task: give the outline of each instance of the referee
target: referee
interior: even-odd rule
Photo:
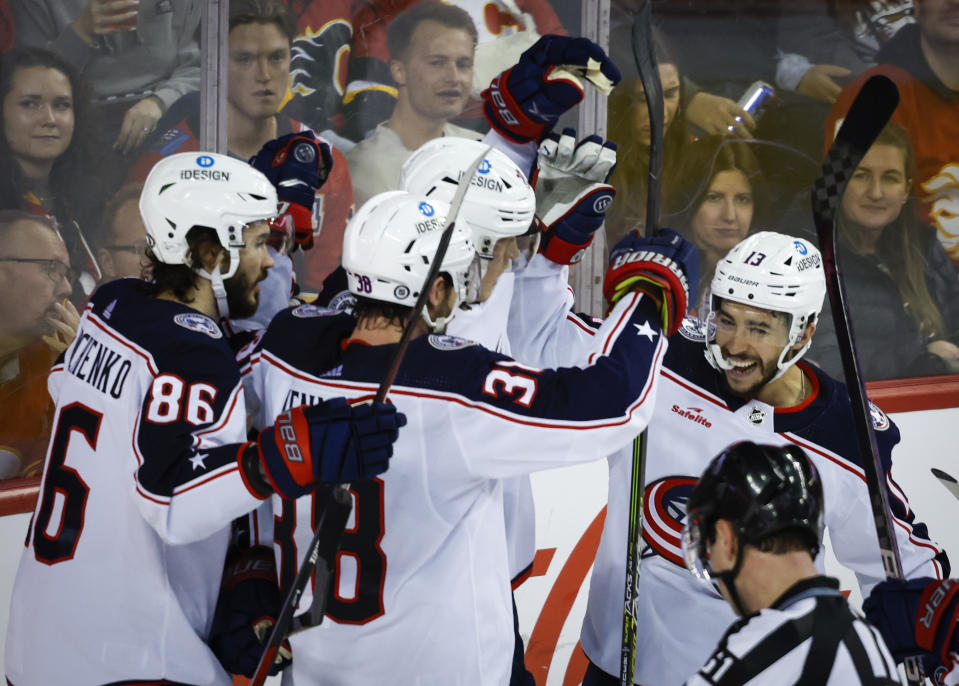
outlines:
[[[683,545],[687,565],[692,573],[713,584],[741,618],[730,626],[705,665],[685,683],[689,686],[785,685],[884,686],[902,683],[890,653],[877,630],[847,604],[836,579],[819,575],[813,561],[821,546],[824,525],[822,485],[817,471],[801,449],[793,445],[782,447],[743,442],[732,445],[713,459],[688,499]]]

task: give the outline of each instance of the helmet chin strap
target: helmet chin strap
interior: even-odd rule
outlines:
[[[230,267],[228,271],[224,276],[218,267],[211,272],[199,267],[195,270],[198,275],[209,280],[213,291],[220,320],[225,320],[229,319],[230,315],[225,284],[225,279],[231,278],[237,270],[239,263],[239,251],[234,248],[229,248],[230,263]]]
[[[742,564],[743,552],[743,545],[740,541],[734,566],[731,570],[727,570],[722,572],[714,572],[713,575],[723,582],[732,603],[737,614],[741,617],[745,617],[748,613],[743,605],[740,597],[735,585],[735,579],[738,575]]]
[[[431,333],[438,334],[444,334],[449,323],[455,315],[460,298],[458,296],[449,314],[443,317],[438,317],[434,320],[429,314],[428,309],[424,309],[421,316],[430,329]]]

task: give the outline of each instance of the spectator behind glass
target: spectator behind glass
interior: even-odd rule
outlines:
[[[959,267],[959,5],[953,0],[918,0],[914,4],[916,24],[903,26],[879,51],[879,65],[868,70],[843,89],[830,115],[826,129],[826,147],[830,144],[838,126],[865,80],[876,74],[888,75],[898,87],[901,100],[891,119],[904,128],[912,144],[918,169],[914,186],[922,221],[937,227],[939,239],[955,266]]]
[[[848,80],[875,64],[879,49],[900,27],[913,22],[911,0],[780,0],[781,14],[778,21],[776,83],[780,87],[829,104],[834,103],[843,86]]]
[[[26,48],[0,57],[0,115],[2,119],[2,134],[0,138],[0,209],[21,209],[40,214],[51,214],[57,219],[74,267],[82,272],[74,287],[77,300],[89,294],[99,276],[99,269],[83,234],[97,224],[101,208],[103,187],[96,174],[95,141],[90,132],[91,123],[85,86],[71,66],[51,52],[37,48]]]
[[[147,263],[145,258],[146,238],[146,230],[139,211],[139,198],[143,185],[135,182],[124,185],[108,202],[105,210],[99,240],[95,241],[95,247],[103,275],[103,282],[128,277],[140,277]]]
[[[277,0],[230,0],[229,27],[227,107],[227,145],[229,155],[247,161],[268,141],[287,134],[307,130],[305,125],[277,112],[287,92],[291,55],[290,47],[296,30],[294,20],[285,6]],[[339,265],[345,226],[354,209],[350,172],[345,158],[338,149],[332,148],[333,167],[327,180],[317,191],[314,206],[314,246],[298,256],[297,283],[318,290],[325,277]],[[199,150],[199,91],[187,95],[172,106],[161,122],[161,132],[131,168],[128,180],[143,181],[155,163],[169,154]],[[270,249],[276,264],[261,288],[261,309],[271,314],[261,323],[264,327],[276,311],[288,306],[291,295],[293,265],[290,258]]]
[[[699,292],[695,302],[691,303],[691,311],[704,315],[707,308],[703,307],[717,262],[748,235],[756,215],[757,198],[761,195],[758,185],[762,172],[750,144],[717,136],[707,136],[687,146],[680,165],[676,167],[669,185],[669,194],[663,223],[673,227],[698,247],[701,273]]]
[[[177,99],[200,86],[200,59],[196,31],[199,26],[202,6],[200,0],[18,0],[13,6],[17,29],[18,45],[47,47],[76,66],[93,87],[100,125],[108,140],[119,152],[128,153],[136,149],[153,130],[164,111]]]
[[[885,128],[853,174],[844,193],[838,225],[840,230],[839,259],[865,379],[869,380],[959,372],[959,283],[956,272],[932,228],[917,220],[911,190],[915,176],[914,155],[905,130],[892,123]],[[841,373],[842,368],[831,316],[825,313],[820,320],[820,330],[809,353],[828,373]]]
[[[0,210],[0,478],[39,475],[51,427],[53,405],[46,388],[47,375],[57,355],[44,340],[62,344],[61,350],[68,341],[57,334],[58,328],[53,324],[62,318],[63,302],[71,291],[70,257],[52,219],[18,210]]]
[[[390,61],[397,56],[389,44],[388,29],[396,17],[423,0],[373,0],[372,2],[352,3],[357,8],[351,18],[353,33],[350,53],[349,76],[342,102],[345,125],[341,133],[354,140],[362,140],[393,112],[397,96],[397,85],[391,73]],[[530,47],[540,35],[553,34],[568,35],[556,13],[564,7],[554,9],[550,0],[446,0],[444,4],[455,6],[468,13],[475,29],[477,46],[484,46],[475,53],[479,70],[474,72],[473,86],[475,95],[486,88],[493,77],[516,62],[523,46]],[[312,0],[301,21],[301,34],[294,46],[294,90],[297,94],[306,90],[312,103],[317,100],[313,89],[307,88],[304,75],[322,71],[325,62],[320,55],[335,55],[338,48],[334,41],[342,32],[342,24],[337,28],[333,13],[337,4],[350,4],[345,0]],[[310,38],[304,41],[304,19],[312,13],[313,37],[320,26],[331,34],[327,39]],[[578,23],[581,8],[579,3],[563,2],[574,11]],[[463,117],[483,119],[482,114],[470,107]],[[302,59],[302,51],[307,51],[314,59]]]
[[[612,204],[606,220],[607,244],[613,245],[630,230],[645,226],[646,204],[649,164],[650,124],[644,89],[638,77],[626,79],[613,90],[608,99],[608,112],[609,140],[616,142],[619,147],[617,166],[609,181],[617,190],[616,200]],[[661,32],[653,28],[653,46],[664,97],[664,121],[663,166],[666,171],[677,164],[689,139],[686,123],[684,102],[679,71]],[[632,64],[622,60],[627,56],[616,55],[623,64]],[[662,176],[667,179],[669,175],[665,170]]]
[[[378,125],[368,137],[347,153],[355,199],[358,206],[374,195],[398,188],[402,165],[416,149],[428,141],[441,136],[457,136],[475,139],[481,138],[476,132],[448,123],[461,114],[470,96],[477,31],[470,16],[462,9],[431,0],[424,0],[398,15],[390,24],[387,30],[391,74],[397,86],[397,101],[389,120]]]

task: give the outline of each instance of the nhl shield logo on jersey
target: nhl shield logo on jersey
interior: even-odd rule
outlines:
[[[880,408],[870,401],[869,402],[869,413],[875,430],[880,431],[887,430],[890,426],[890,421],[888,417]]]
[[[291,313],[294,316],[300,318],[309,318],[334,315],[338,313],[337,310],[330,308],[317,306],[312,304],[303,304],[293,309]]]
[[[668,476],[655,481],[647,487],[643,505],[644,513],[643,537],[648,545],[653,551],[676,565],[685,568],[681,544],[682,533],[686,516],[686,502],[699,479],[689,476]]]
[[[466,339],[453,336],[436,334],[431,334],[428,339],[429,344],[437,350],[448,351],[469,347],[478,344],[473,341]]]
[[[174,316],[175,323],[184,328],[206,334],[214,339],[218,339],[222,337],[222,332],[213,320],[205,315],[198,313],[184,313]]]

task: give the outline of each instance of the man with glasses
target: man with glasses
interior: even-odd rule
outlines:
[[[138,201],[143,185],[139,183],[130,183],[125,185],[110,199],[105,210],[99,238],[95,247],[104,282],[127,277],[140,277],[145,263],[146,233],[138,208]]]
[[[47,217],[14,210],[2,210],[0,214],[0,479],[35,475],[39,473],[49,436],[53,406],[46,390],[46,377],[56,355],[43,340],[60,340],[57,325],[64,318],[66,298],[71,294],[74,277],[66,247],[53,221]]]

